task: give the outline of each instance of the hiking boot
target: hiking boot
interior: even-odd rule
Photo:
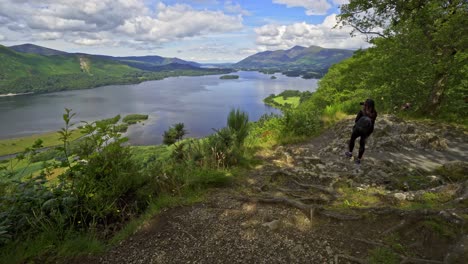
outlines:
[[[356,166],[357,165],[360,165],[361,163],[361,159],[357,158],[355,161]]]
[[[346,153],[345,151],[345,155],[347,158],[351,158],[352,157],[352,153],[348,151]]]

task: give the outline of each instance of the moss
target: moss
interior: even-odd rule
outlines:
[[[383,190],[379,188],[373,188],[375,187],[359,190],[360,189],[344,186],[342,186],[337,189],[342,195],[341,199],[334,202],[333,206],[337,208],[344,208],[367,207],[371,207],[379,205],[381,202],[378,195],[383,193]]]
[[[452,239],[456,238],[456,234],[457,234],[456,230],[454,226],[446,222],[436,218],[432,219],[423,221],[420,225],[424,228],[432,232],[433,233],[437,233],[439,236],[448,238]]]
[[[433,181],[426,175],[403,174],[399,176],[391,178],[390,188],[392,189],[401,190],[419,190],[426,189],[438,186],[440,183],[437,181]]]
[[[436,173],[442,176],[446,179],[452,182],[456,182],[463,181],[468,179],[468,164],[465,162],[454,162],[446,164],[436,169],[435,172]]]
[[[371,250],[369,253],[368,261],[372,264],[395,264],[400,263],[398,255],[391,250],[387,248],[381,247]]]

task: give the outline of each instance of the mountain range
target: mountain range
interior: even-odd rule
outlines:
[[[284,70],[300,69],[307,70],[326,71],[331,65],[341,61],[352,56],[355,51],[343,49],[329,49],[316,46],[304,47],[300,46],[296,46],[287,50],[265,51],[250,56],[233,65],[234,68],[253,69],[261,69],[276,68]]]
[[[118,57],[64,52],[29,44],[10,47],[0,46],[0,94],[15,93],[27,93],[31,92],[38,93],[90,88],[106,85],[117,84],[137,83],[143,81],[160,79],[172,76],[191,75],[224,74],[230,72],[230,69],[208,69],[200,68],[198,63],[186,61],[176,58],[166,58],[158,56],[124,57]]]
[[[267,51],[258,53],[248,57],[235,64],[203,65],[196,62],[188,61],[177,58],[168,58],[154,55],[148,56],[131,56],[121,57],[80,53],[70,53],[30,44],[24,44],[8,47],[0,45],[0,94],[9,93],[46,92],[65,90],[90,88],[104,85],[115,84],[135,83],[147,80],[159,79],[171,76],[190,75],[223,74],[237,70],[257,70],[267,72],[281,72],[289,76],[301,76],[305,78],[319,78],[325,74],[331,65],[351,56],[354,51],[339,49],[327,49],[316,46],[306,47],[296,46],[288,50]]]
[[[63,56],[72,55],[92,56],[94,57],[118,61],[131,67],[137,68],[143,70],[153,70],[153,68],[158,69],[157,67],[170,64],[186,64],[194,67],[198,67],[202,66],[198,63],[190,61],[186,61],[178,58],[168,58],[154,55],[148,56],[136,56],[120,57],[101,55],[97,55],[81,53],[70,53],[53,49],[43,47],[32,44],[24,44],[20,45],[10,46],[9,48],[17,52],[34,54],[46,56],[63,55]]]

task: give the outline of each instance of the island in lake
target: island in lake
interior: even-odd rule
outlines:
[[[239,76],[237,75],[224,75],[219,78],[221,79],[239,79]]]

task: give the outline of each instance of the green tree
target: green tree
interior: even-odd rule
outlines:
[[[185,127],[183,123],[177,123],[169,128],[167,131],[164,131],[163,138],[163,143],[167,145],[171,145],[182,139],[187,133],[187,132],[184,127]]]
[[[244,141],[248,134],[248,128],[249,128],[248,124],[249,118],[247,113],[242,111],[239,109],[232,109],[229,114],[227,118],[227,126],[235,135],[235,142],[237,146],[238,146],[242,145]]]
[[[343,5],[338,19],[345,25],[349,25],[354,28],[354,33],[358,32],[368,35],[371,43],[375,45],[369,52],[378,58],[371,65],[384,70],[375,72],[365,83],[370,83],[371,79],[377,82],[378,86],[374,84],[375,91],[392,99],[407,100],[417,104],[422,113],[434,115],[444,111],[461,111],[466,110],[463,93],[466,94],[468,74],[468,56],[467,52],[468,42],[468,2],[464,0],[454,0],[450,1],[438,0],[375,0],[371,1],[363,0],[351,0],[349,4]],[[396,97],[390,94],[396,91],[404,92]]]

